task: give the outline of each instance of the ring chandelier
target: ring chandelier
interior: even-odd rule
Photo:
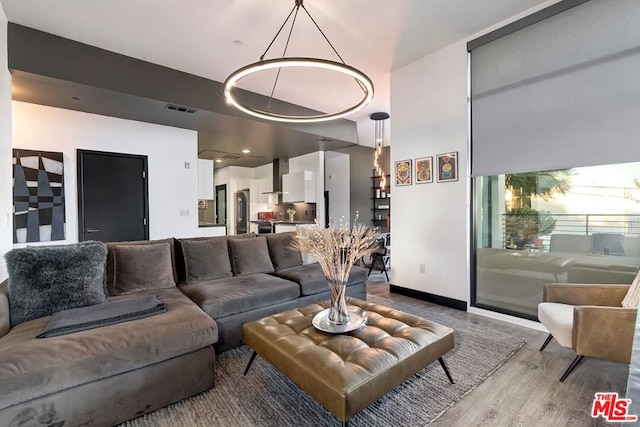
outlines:
[[[362,72],[355,68],[347,65],[306,9],[302,0],[295,0],[295,5],[258,62],[250,64],[237,70],[227,77],[224,83],[224,95],[229,103],[245,113],[262,119],[281,122],[298,123],[308,123],[328,121],[344,117],[361,109],[373,99],[374,87],[371,79]],[[308,115],[294,115],[282,114],[271,111],[271,105],[280,74],[281,68],[312,68],[328,70],[342,74],[354,79],[364,93],[362,99],[354,105],[343,110],[337,112]],[[298,12],[301,7],[305,12],[341,61],[340,62],[316,58],[294,57],[285,57]],[[278,69],[266,109],[254,108],[240,102],[233,94],[233,90],[241,79],[269,69]],[[293,18],[282,58],[263,60],[266,54],[282,31],[293,14]]]

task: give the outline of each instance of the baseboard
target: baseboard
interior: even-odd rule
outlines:
[[[475,307],[471,307],[467,310],[471,313],[494,319],[521,326],[543,332],[548,333],[548,331],[541,323],[523,318],[500,313],[493,311],[481,308]]]
[[[390,284],[390,292],[407,296],[444,306],[463,311],[467,311],[467,302],[425,292]]]

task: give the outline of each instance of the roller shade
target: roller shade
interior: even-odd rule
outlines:
[[[636,161],[640,161],[640,0],[592,0],[471,50],[472,154],[472,172],[474,176],[545,170]]]

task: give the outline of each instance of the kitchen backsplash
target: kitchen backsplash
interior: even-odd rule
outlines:
[[[294,220],[299,221],[314,221],[316,216],[316,203],[297,203],[295,204],[282,204],[273,206],[274,211],[276,220],[289,220],[288,216],[286,213],[286,209],[292,209],[296,211],[294,216]]]

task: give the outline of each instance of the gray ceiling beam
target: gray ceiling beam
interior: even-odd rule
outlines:
[[[356,122],[344,119],[320,123],[302,124],[276,123],[250,117],[230,106],[224,99],[222,83],[92,46],[13,23],[8,24],[8,55],[9,69],[33,75],[37,75],[137,97],[177,104],[218,114],[295,130],[353,144],[358,144]],[[297,105],[274,99],[273,101],[285,111],[312,114],[317,112]],[[242,91],[241,97],[259,105],[266,105],[268,97],[248,91]],[[195,130],[201,130],[196,126]]]

